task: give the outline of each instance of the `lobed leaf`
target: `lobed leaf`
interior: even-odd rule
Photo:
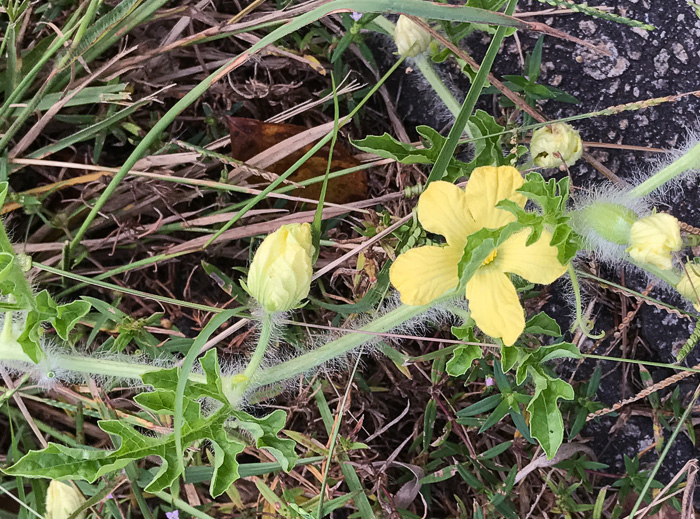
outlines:
[[[203,414],[199,399],[209,397],[226,403],[216,352],[212,349],[200,360],[206,383],[188,381],[183,402],[183,426],[181,432],[183,445],[199,444],[204,441],[208,442],[214,453],[213,473],[209,491],[214,498],[226,491],[233,482],[239,478],[237,456],[246,446],[248,438],[252,438],[256,446],[271,452],[284,471],[290,470],[296,461],[295,441],[277,437],[286,422],[286,414],[279,409],[261,419],[244,412],[230,409],[227,404],[210,414]],[[176,454],[174,433],[157,436],[145,435],[132,425],[120,420],[104,420],[97,423],[100,428],[112,436],[117,450],[100,450],[71,448],[53,443],[43,450],[29,452],[16,463],[3,471],[7,474],[32,478],[80,479],[92,482],[104,475],[124,467],[132,461],[154,456],[161,459],[161,466],[145,489],[149,492],[158,492],[170,486],[183,472]],[[143,408],[157,415],[174,415],[177,383],[179,368],[150,372],[143,377],[145,383],[154,386],[154,391],[137,395],[134,400]]]

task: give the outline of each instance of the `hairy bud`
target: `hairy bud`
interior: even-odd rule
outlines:
[[[311,228],[308,223],[285,225],[265,238],[255,254],[249,270],[247,284],[244,286],[251,296],[255,298],[265,311],[270,313],[285,312],[297,306],[309,293],[312,275],[312,258],[314,250],[311,235]]]
[[[394,39],[397,46],[398,52],[401,56],[414,57],[426,51],[429,47],[431,40],[430,34],[406,16],[400,15],[395,28]]]
[[[595,202],[575,215],[575,220],[579,227],[584,228],[590,228],[607,241],[620,245],[627,245],[629,242],[629,238],[632,225],[638,220],[638,216],[633,210],[618,204],[607,202]]]
[[[538,129],[533,132],[530,151],[535,164],[541,167],[548,168],[555,168],[560,166],[564,163],[568,166],[572,166],[582,155],[583,150],[582,145],[582,141],[577,130],[568,124],[564,123],[553,123]]]

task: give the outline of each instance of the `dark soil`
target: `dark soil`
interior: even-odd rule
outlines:
[[[700,19],[683,0],[668,0],[653,8],[648,0],[620,0],[605,3],[613,12],[654,25],[656,29],[650,32],[579,14],[574,14],[529,18],[608,49],[610,56],[602,55],[568,41],[545,37],[540,83],[560,88],[578,98],[581,103],[574,105],[545,100],[538,108],[549,118],[555,119],[596,111],[612,106],[700,90]],[[700,97],[692,95],[649,108],[574,122],[585,141],[668,149],[683,147],[690,138],[690,131],[698,132]],[[589,425],[583,432],[601,461],[609,465],[608,473],[624,473],[623,454],[633,457],[651,445],[654,439],[648,403],[643,400],[626,408],[622,417],[609,416]],[[694,327],[693,322],[644,303],[631,323],[623,349],[617,347],[608,354],[669,363],[675,362],[674,354],[685,342]],[[450,124],[451,117],[439,100],[430,97],[430,87],[422,81],[417,71],[408,73],[392,85],[398,94],[398,110],[407,125],[427,124],[441,130]],[[655,171],[655,163],[664,160],[665,153],[623,150],[614,147],[603,149],[592,146],[587,149],[593,156],[621,178],[631,180]],[[607,406],[635,394],[642,388],[637,368],[602,362],[605,375],[597,396]],[[657,207],[694,226],[700,226],[698,177],[680,183],[677,189],[658,199]],[[601,300],[593,314],[597,318],[596,331],[614,330],[624,315],[639,303],[633,299],[597,288]],[[534,47],[538,34],[520,32],[518,41],[508,38],[494,66],[495,75],[524,74],[518,44],[524,56]],[[667,482],[689,460],[698,456],[699,452],[684,431],[676,440],[657,477]],[[608,182],[595,168],[581,160],[570,171],[575,189]],[[607,268],[603,277],[643,292],[649,280],[630,269]],[[443,79],[457,89],[457,97],[462,99],[469,86],[454,66],[447,63],[439,67]],[[468,38],[465,48],[479,62],[491,37],[480,34]],[[565,328],[570,324],[570,309],[555,297],[549,306]],[[692,377],[681,383],[680,399],[685,406],[696,385]],[[649,295],[675,305],[681,304],[679,297],[656,288]],[[578,379],[590,377],[595,363],[588,361],[575,372]],[[674,373],[670,370],[649,368],[656,383]],[[642,457],[642,467],[652,467],[657,458],[653,448]],[[518,6],[521,12],[543,11],[546,7],[536,2]],[[480,106],[498,118],[500,109],[495,99]],[[700,352],[696,348],[683,363],[690,366],[700,363]],[[610,341],[604,340],[594,351],[602,355],[610,348]],[[583,347],[590,350],[594,342],[585,340]]]

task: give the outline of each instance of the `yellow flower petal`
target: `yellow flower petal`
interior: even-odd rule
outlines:
[[[67,482],[61,482],[56,480],[52,480],[48,488],[46,499],[46,519],[64,519],[70,516],[85,503],[85,499],[82,494]],[[86,515],[85,511],[77,514],[77,519],[84,519]]]
[[[497,269],[485,267],[478,270],[468,282],[466,288],[466,296],[469,302],[469,307],[472,317],[480,329],[489,336],[501,339],[506,346],[512,345],[523,332],[525,325],[524,313],[515,288],[507,275]]]
[[[402,303],[415,306],[428,304],[449,290],[455,288],[458,284],[458,264],[463,251],[455,247],[449,247],[426,246],[409,250],[397,258],[390,270],[390,279],[392,284],[399,291]]]
[[[516,220],[515,216],[508,211],[495,207],[499,201],[509,199],[524,208],[526,197],[515,191],[523,185],[524,181],[518,170],[509,166],[494,167],[490,166],[474,168],[465,189],[465,193],[469,210],[478,224],[478,228],[496,229]]]
[[[418,218],[423,228],[430,232],[444,236],[448,244],[463,249],[466,244],[467,237],[481,228],[474,221],[467,206],[467,199],[463,190],[455,185],[444,181],[435,181],[429,185],[421,195],[417,206]]]
[[[526,246],[526,242],[530,234],[530,229],[524,229],[511,236],[497,248],[497,256],[492,266],[500,271],[515,274],[533,283],[550,284],[566,272],[567,267],[562,265],[557,258],[558,248],[549,245],[552,237],[549,232],[543,231],[539,240],[530,246]]]
[[[669,270],[673,269],[672,253],[680,250],[683,244],[681,239],[679,221],[668,213],[656,213],[636,221],[631,225],[629,240],[630,246],[627,250],[631,257],[638,262],[654,265],[663,270]]]

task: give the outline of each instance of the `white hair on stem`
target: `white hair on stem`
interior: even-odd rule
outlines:
[[[20,374],[29,373],[33,380],[42,388],[49,389],[57,383],[72,384],[83,383],[88,377],[101,385],[116,383],[134,388],[145,387],[140,378],[126,377],[118,375],[106,375],[73,370],[68,367],[67,359],[88,359],[93,362],[109,361],[132,365],[136,364],[149,366],[158,369],[169,368],[173,365],[172,361],[164,358],[154,359],[144,356],[128,355],[105,352],[76,352],[60,346],[53,341],[45,340],[42,345],[44,357],[37,365],[31,362],[13,361],[0,361],[3,366],[15,373]]]
[[[349,368],[358,361],[358,355],[372,354],[377,351],[377,345],[384,340],[392,341],[391,334],[423,336],[431,326],[444,326],[458,323],[460,318],[451,311],[450,307],[466,308],[467,302],[462,298],[450,302],[438,304],[419,315],[385,332],[390,337],[376,333],[367,334],[366,341],[353,349],[308,370],[292,379],[276,383],[272,386],[255,386],[245,394],[241,407],[252,406],[251,397],[273,390],[277,393],[289,392],[297,386],[300,379],[316,376],[333,376],[339,373],[347,373]],[[379,317],[396,309],[402,304],[397,292],[392,292],[377,310],[354,318],[351,329],[346,332],[341,328],[321,333],[308,333],[305,351],[313,350],[348,333],[362,333],[360,329]],[[289,348],[284,349],[272,346],[267,351],[261,367],[263,369],[278,365],[295,357],[295,353]],[[240,374],[246,366],[243,362],[230,375]]]
[[[632,182],[635,186],[640,184],[649,178],[655,173],[664,169],[680,159],[685,155],[693,148],[700,143],[700,116],[693,126],[685,126],[686,136],[682,145],[663,154],[658,155],[655,159],[650,160],[647,172],[635,176]],[[664,203],[672,205],[678,195],[684,193],[688,186],[689,182],[696,181],[700,175],[700,159],[695,166],[681,173],[658,188],[650,195],[658,203]]]
[[[610,264],[619,264],[624,260],[625,246],[610,242],[602,236],[590,225],[586,222],[584,217],[580,216],[585,214],[586,209],[597,204],[610,204],[627,208],[641,217],[651,214],[651,207],[647,199],[631,197],[629,195],[630,187],[621,187],[610,184],[602,184],[591,188],[586,191],[578,191],[576,196],[572,198],[575,212],[571,213],[572,218],[571,223],[574,230],[583,238],[584,246],[594,256],[596,260]]]

